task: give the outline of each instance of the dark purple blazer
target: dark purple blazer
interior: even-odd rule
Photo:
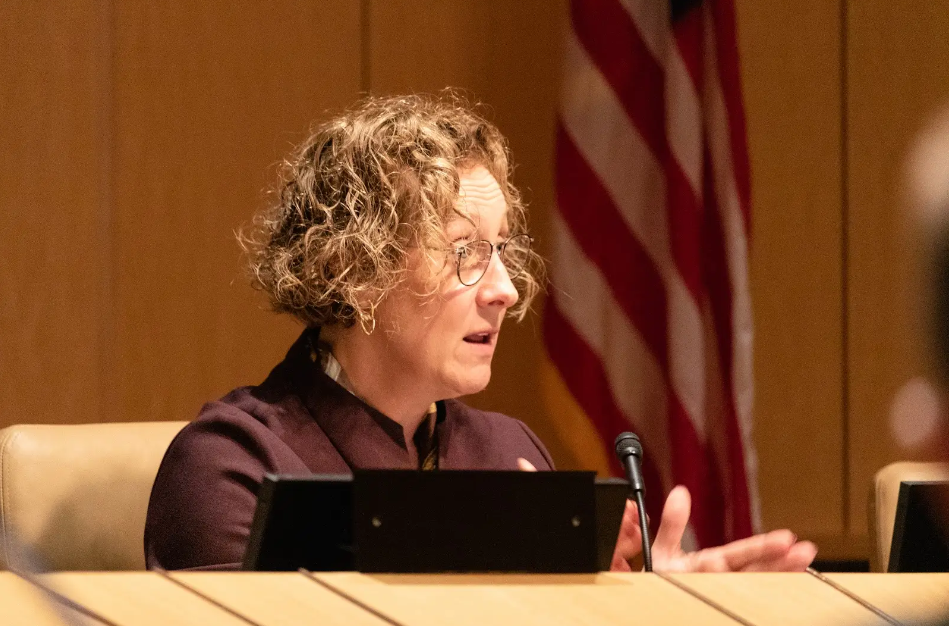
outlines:
[[[219,400],[205,405],[196,420],[186,426],[171,444],[161,464],[149,501],[144,538],[147,568],[181,569],[190,568],[239,569],[247,543],[259,487],[265,473],[294,474],[324,473],[349,474],[356,468],[411,468],[401,426],[352,395],[327,376],[310,357],[310,330],[305,332],[260,386],[238,388]],[[540,440],[521,422],[501,414],[475,410],[456,400],[445,400],[437,424],[440,469],[517,469],[517,457],[523,457],[539,469],[553,469],[553,462]]]

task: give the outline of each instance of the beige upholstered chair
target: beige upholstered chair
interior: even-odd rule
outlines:
[[[75,570],[144,570],[143,535],[147,503],[159,464],[170,442],[186,422],[67,425],[19,425],[0,430],[0,568],[41,568],[48,571]]]
[[[879,572],[887,571],[899,493],[900,483],[906,481],[949,480],[949,464],[930,462],[897,462],[889,465],[878,471],[875,477],[869,504],[869,513],[871,549],[871,570]]]

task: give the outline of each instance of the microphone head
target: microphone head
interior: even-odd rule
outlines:
[[[641,443],[637,435],[631,432],[624,432],[617,437],[615,443],[615,451],[618,457],[622,459],[630,455],[633,455],[642,458],[643,451]]]

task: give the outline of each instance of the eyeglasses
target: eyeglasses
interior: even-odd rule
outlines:
[[[457,274],[460,282],[464,285],[471,286],[477,283],[485,274],[489,265],[493,251],[497,249],[499,259],[505,267],[510,278],[514,278],[523,272],[529,262],[531,245],[533,241],[533,237],[525,233],[512,236],[496,245],[486,240],[479,240],[455,246],[450,250],[456,259]]]

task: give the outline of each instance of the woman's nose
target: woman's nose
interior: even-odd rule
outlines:
[[[491,258],[485,275],[479,283],[480,287],[478,294],[479,304],[486,305],[496,305],[508,308],[512,306],[517,302],[519,295],[511,279],[507,269],[501,261],[499,255],[493,254]]]

